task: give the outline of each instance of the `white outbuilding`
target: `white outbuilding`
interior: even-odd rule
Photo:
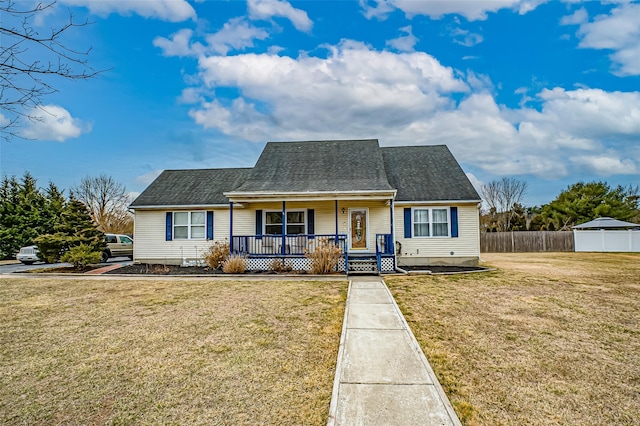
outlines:
[[[602,217],[573,227],[575,250],[577,252],[640,252],[640,224],[622,221],[607,217]]]

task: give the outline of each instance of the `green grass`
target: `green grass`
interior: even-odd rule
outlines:
[[[98,279],[66,278],[0,279],[0,424],[306,424],[321,425],[327,421],[347,288],[346,281],[227,281],[187,279],[175,280]]]
[[[490,265],[498,268],[496,272],[456,276],[423,276],[390,278],[386,281],[463,423],[469,425],[640,425],[640,254],[527,253],[482,255]]]

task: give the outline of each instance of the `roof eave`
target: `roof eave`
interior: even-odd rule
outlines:
[[[469,199],[467,200],[430,200],[400,201],[396,201],[394,205],[409,205],[430,204],[440,204],[444,205],[453,204],[477,204],[483,201],[480,199]]]
[[[395,197],[397,190],[371,190],[349,191],[332,191],[280,192],[225,192],[224,194],[231,202],[282,201],[292,200],[299,201],[312,201],[335,200],[372,199],[387,200]]]
[[[136,206],[130,205],[127,209],[134,210],[156,210],[179,209],[191,209],[214,208],[228,208],[230,204],[226,203],[223,204],[218,203],[214,204],[183,204],[161,205],[144,205]]]

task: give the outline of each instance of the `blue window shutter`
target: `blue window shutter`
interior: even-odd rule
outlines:
[[[314,209],[308,209],[307,212],[307,233],[310,234],[315,234],[315,218]]]
[[[457,207],[451,207],[450,209],[451,221],[451,236],[455,238],[459,237],[458,232],[458,211]]]
[[[166,212],[166,241],[171,241],[172,239],[172,212]]]
[[[214,225],[213,221],[214,219],[213,215],[213,211],[207,211],[206,221],[207,233],[207,239],[209,240],[213,240],[213,235]]]
[[[407,238],[411,238],[412,216],[411,218],[412,214],[411,208],[404,208],[404,237]]]
[[[262,219],[263,215],[262,214],[262,210],[256,210],[256,222],[255,220],[256,226],[255,233],[257,239],[261,239],[262,235]]]

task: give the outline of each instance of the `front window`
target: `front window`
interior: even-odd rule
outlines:
[[[286,214],[286,235],[306,234],[305,211],[288,211]],[[282,211],[278,212],[265,212],[265,234],[278,235],[282,234]]]
[[[417,208],[413,210],[413,237],[445,237],[449,236],[449,212],[448,208],[431,208],[419,209]]]
[[[206,227],[206,212],[174,212],[174,224],[173,228],[174,232],[173,234],[175,239],[205,239]]]

